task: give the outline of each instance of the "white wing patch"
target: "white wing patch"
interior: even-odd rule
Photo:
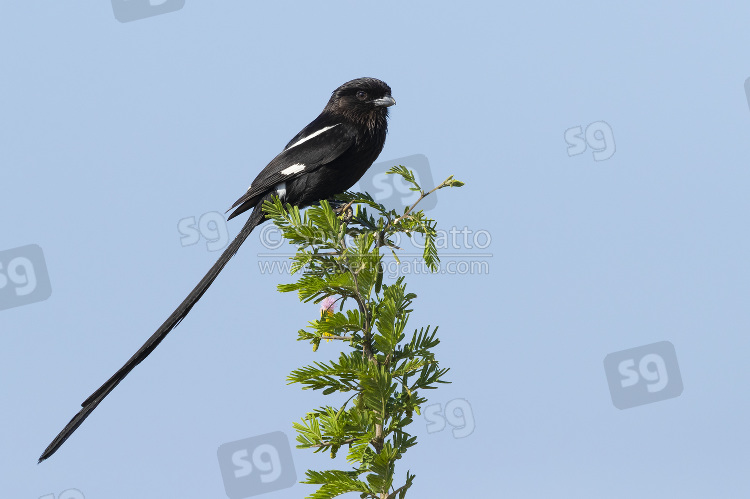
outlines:
[[[285,150],[288,150],[301,144],[323,133],[328,130],[333,128],[339,125],[340,124],[336,124],[331,126],[325,127],[319,130],[308,136],[301,139],[290,146]]]
[[[280,173],[284,175],[289,175],[294,174],[300,172],[304,170],[306,165],[299,163],[290,166],[282,170],[281,171]]]

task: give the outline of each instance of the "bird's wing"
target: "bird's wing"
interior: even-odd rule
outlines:
[[[309,126],[290,142],[285,149],[270,162],[259,174],[252,183],[247,192],[234,203],[230,209],[239,208],[230,215],[229,219],[253,207],[259,198],[282,183],[310,172],[321,166],[331,162],[340,156],[354,144],[357,133],[355,126],[344,121],[330,125],[313,128],[313,133],[304,134],[312,126]]]

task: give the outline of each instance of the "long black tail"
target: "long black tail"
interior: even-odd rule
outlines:
[[[172,329],[180,323],[202,296],[257,225],[264,221],[265,216],[261,208],[262,200],[257,205],[240,232],[230,244],[203,278],[178,307],[134,355],[107,381],[82,403],[82,408],[49,445],[38,459],[40,463],[55,453],[59,448],[93,411],[106,396],[141,362],[153,351]]]

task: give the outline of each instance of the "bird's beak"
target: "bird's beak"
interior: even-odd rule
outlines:
[[[385,96],[385,97],[373,100],[372,103],[376,106],[387,107],[395,105],[396,103],[395,99],[389,96]]]

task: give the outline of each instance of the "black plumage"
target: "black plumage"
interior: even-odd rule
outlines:
[[[39,462],[51,457],[98,405],[132,369],[146,358],[176,325],[180,323],[209,287],[256,226],[266,221],[261,204],[277,195],[286,203],[301,207],[305,207],[324,199],[328,199],[349,189],[359,180],[379,155],[384,145],[387,132],[388,107],[395,104],[389,85],[375,78],[360,78],[345,83],[335,90],[321,114],[294,137],[285,147],[257,176],[246,193],[234,203],[229,219],[252,209],[251,214],[239,233],[204,277],[179,306],[135,354],[106,382],[82,403],[82,408],[56,437],[39,458]]]
[[[282,200],[302,207],[343,192],[356,183],[371,165],[380,153],[384,144],[387,130],[387,107],[394,104],[390,88],[382,81],[371,78],[361,78],[347,83],[335,90],[322,113],[291,140],[280,154],[275,157],[258,175],[248,190],[232,207],[235,211],[230,215],[229,219],[257,206],[258,200],[269,193],[275,193],[279,184],[285,184],[286,193]]]

